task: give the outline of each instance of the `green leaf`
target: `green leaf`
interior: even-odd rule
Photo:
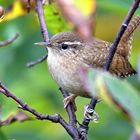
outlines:
[[[4,140],[8,140],[8,139],[5,135],[1,129],[0,132],[0,139]]]
[[[70,26],[69,28],[68,24],[60,14],[58,9],[57,8],[55,3],[50,3],[52,4],[49,4],[45,6],[44,7],[44,12],[47,26],[50,32],[54,34],[60,32],[70,30]]]
[[[88,89],[91,93],[93,96],[97,95],[101,97],[103,99],[111,106],[116,107],[120,109],[126,113],[131,120],[134,126],[137,130],[140,129],[140,97],[138,91],[130,84],[125,80],[122,80],[112,76],[109,73],[96,71],[94,70],[89,70],[87,74],[87,78],[88,77],[86,85],[89,84]],[[96,95],[95,93],[96,91]]]
[[[98,7],[96,8],[98,8],[105,12],[110,11],[108,12],[118,13],[123,14],[121,13],[125,14],[128,10],[129,9],[131,4],[132,4],[132,1],[128,0],[122,0],[124,1],[120,0],[116,1],[116,0],[109,1],[105,0],[98,0],[97,3]]]
[[[91,16],[94,12],[95,14],[96,8],[96,0],[87,0],[83,2],[83,0],[74,0],[70,2],[75,5],[80,11],[84,16]]]

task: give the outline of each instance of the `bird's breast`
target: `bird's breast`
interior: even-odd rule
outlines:
[[[66,90],[71,93],[79,95],[84,96],[85,92],[81,80],[78,69],[80,69],[77,66],[76,60],[71,60],[73,59],[69,60],[68,58],[61,56],[61,57],[58,55],[53,55],[50,51],[48,54],[48,60],[47,58],[49,70],[52,75],[53,79],[58,83],[58,85]]]

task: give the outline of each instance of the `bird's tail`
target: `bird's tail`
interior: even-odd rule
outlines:
[[[136,16],[133,20],[131,20],[128,26],[121,39],[119,44],[117,52],[123,56],[127,58],[129,57],[131,53],[132,43],[132,39],[134,31],[135,31],[140,24],[140,16]]]

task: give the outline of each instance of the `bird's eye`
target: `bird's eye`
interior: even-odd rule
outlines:
[[[62,44],[62,49],[65,50],[68,48],[68,44]]]

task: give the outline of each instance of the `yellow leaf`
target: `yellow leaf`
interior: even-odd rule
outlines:
[[[20,1],[21,0],[16,0],[14,4],[13,5],[11,10],[5,13],[5,15],[3,19],[3,21],[6,20],[10,20],[18,17],[21,16],[25,15],[27,12],[26,13],[25,9],[23,9],[22,5]]]
[[[73,1],[75,4],[80,10],[83,14],[83,15],[88,16],[92,15],[96,10],[96,0],[85,0],[87,1],[79,0],[74,0],[76,1],[73,0]]]

